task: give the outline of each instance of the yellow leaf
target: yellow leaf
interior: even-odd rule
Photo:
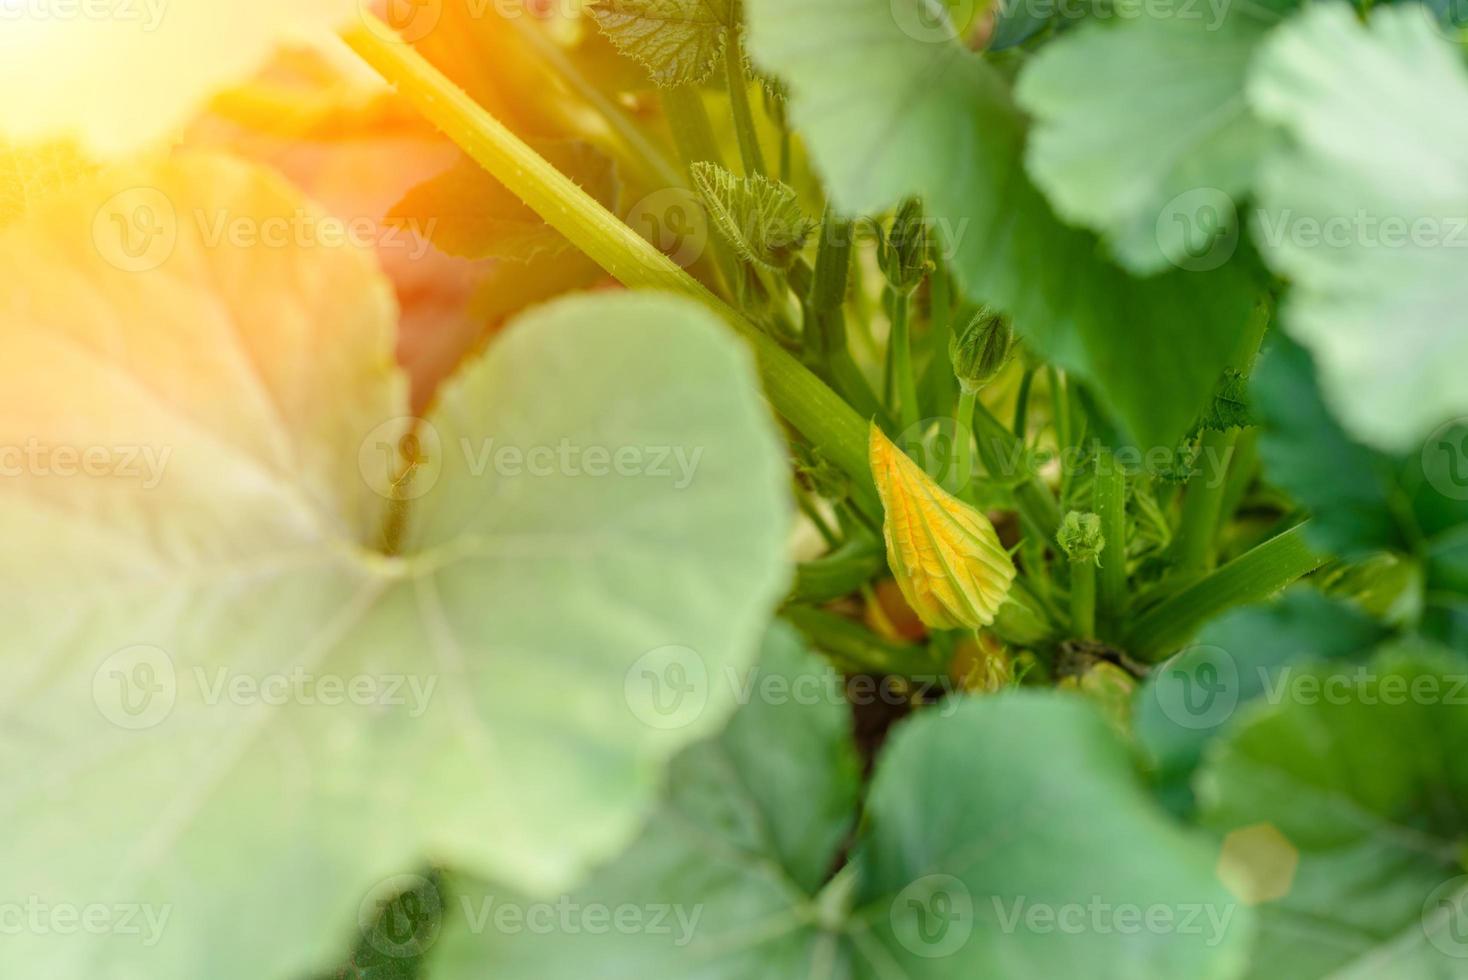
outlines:
[[[287,36],[329,38],[327,32],[354,17],[359,9],[356,0],[140,0],[125,4],[32,4],[0,25],[0,84],[8,95],[0,105],[0,137],[33,144],[63,137],[78,140],[85,151],[105,159],[168,139],[213,92],[252,73]]]
[[[870,439],[870,458],[875,481],[885,509],[884,533],[890,566],[905,598],[924,623],[933,628],[972,629],[990,625],[1009,592],[1016,571],[992,524],[977,510],[945,492],[873,424]]]

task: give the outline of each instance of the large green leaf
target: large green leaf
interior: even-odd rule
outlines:
[[[1224,864],[1260,898],[1261,933],[1250,976],[1260,978],[1409,978],[1427,980],[1462,977],[1468,958],[1468,882],[1462,865],[1464,836],[1468,831],[1468,680],[1462,660],[1400,649],[1348,674],[1327,668],[1303,669],[1276,681],[1272,698],[1209,755],[1198,785],[1205,822],[1225,835]]]
[[[539,900],[511,890],[458,882],[459,903],[450,903],[443,948],[434,954],[430,976],[447,980],[494,977],[498,980],[543,980],[550,977],[595,976],[609,980],[674,976],[688,980],[737,980],[749,977],[806,976],[818,946],[830,953],[834,938],[822,935],[813,901],[857,813],[858,768],[839,680],[782,627],[771,632],[759,670],[717,679],[747,692],[748,701],[722,735],[685,751],[669,770],[668,794],[637,843],[571,894]],[[515,926],[510,918],[517,909],[532,918],[545,905],[576,910],[547,931]],[[638,928],[589,929],[587,916],[627,908],[638,915]],[[493,914],[507,906],[506,918],[497,922]]]
[[[438,980],[520,980],[593,975],[611,980],[674,976],[688,980],[743,980],[752,976],[873,979],[975,976],[1136,978],[1231,977],[1240,974],[1251,933],[1250,919],[1213,878],[1210,852],[1166,821],[1138,785],[1131,760],[1108,727],[1083,701],[1062,696],[1009,696],[947,706],[907,725],[884,755],[866,809],[866,830],[851,861],[840,867],[841,845],[858,808],[848,722],[834,674],[786,650],[781,638],[767,656],[764,674],[742,684],[753,696],[724,737],[687,751],[672,771],[668,799],[638,844],[573,894],[541,903],[485,887],[463,891],[430,974]],[[546,904],[569,911],[537,934],[525,923]],[[591,921],[625,909],[629,926],[592,931]]]
[[[1191,267],[1217,243],[1238,235],[1238,204],[1251,189],[1258,158],[1274,139],[1270,130],[1249,111],[1243,86],[1254,52],[1279,15],[1262,7],[1227,12],[1199,5],[1187,11],[1146,12],[1136,19],[1088,24],[1047,46],[1026,67],[1016,93],[1022,105],[1038,119],[1026,157],[1030,173],[1063,218],[1101,233],[1123,265],[1140,275]]]
[[[925,0],[748,0],[751,50],[758,61],[790,84],[792,117],[805,136],[836,204],[850,213],[869,213],[891,206],[910,194],[923,196],[967,295],[1012,315],[1016,327],[1039,352],[1086,377],[1144,445],[1173,446],[1201,413],[1225,367],[1246,355],[1249,317],[1255,300],[1250,256],[1211,255],[1214,271],[1180,271],[1138,282],[1100,256],[1096,238],[1061,224],[1023,171],[1025,124],[1002,79],[979,57],[948,38],[936,43],[926,32],[904,32],[903,25],[942,15]]]
[[[0,240],[0,382],[12,407],[0,421],[0,445],[51,449],[0,485],[0,608],[5,612],[0,891],[56,908],[145,909],[170,916],[162,932],[32,930],[0,943],[0,973],[23,976],[279,978],[331,964],[353,921],[390,887],[373,883],[430,859],[552,890],[625,845],[655,798],[664,762],[730,714],[734,695],[721,687],[660,713],[687,684],[748,662],[785,580],[783,457],[746,353],[711,315],[674,298],[624,295],[567,300],[522,319],[443,391],[429,419],[409,435],[406,383],[391,358],[394,306],[369,253],[302,241],[276,248],[208,237],[217,215],[260,224],[327,220],[263,170],[191,157],[44,203]],[[62,447],[104,450],[93,473],[60,473]],[[662,699],[633,686],[644,671],[675,680],[674,665],[688,672]],[[166,465],[135,475],[126,468],[130,446],[149,450]],[[392,479],[406,454],[417,462],[410,478]]]
[[[1386,637],[1386,630],[1346,604],[1329,600],[1308,587],[1299,587],[1275,603],[1235,610],[1206,627],[1195,644],[1155,669],[1136,697],[1134,730],[1151,763],[1160,790],[1178,811],[1191,809],[1191,781],[1206,746],[1224,732],[1239,713],[1268,690],[1269,682],[1281,672],[1304,664],[1368,655]]]
[[[1430,634],[1448,641],[1460,628],[1468,598],[1468,575],[1463,574],[1463,529],[1468,523],[1468,419],[1441,427],[1415,451],[1399,456],[1374,450],[1353,440],[1325,406],[1310,354],[1281,336],[1260,363],[1252,388],[1264,429],[1259,443],[1267,477],[1313,513],[1305,532],[1312,545],[1322,552],[1356,559],[1384,551],[1406,556],[1424,573],[1425,627]]]
[[[1257,182],[1262,208],[1254,231],[1269,262],[1295,284],[1283,316],[1285,328],[1317,357],[1327,401],[1353,434],[1368,444],[1391,451],[1412,451],[1435,426],[1468,413],[1468,386],[1463,385],[1461,366],[1468,361],[1468,337],[1463,313],[1468,296],[1468,76],[1459,49],[1444,39],[1425,9],[1415,4],[1375,10],[1364,27],[1346,4],[1317,4],[1272,36],[1259,55],[1249,86],[1250,101],[1261,115],[1285,129],[1290,144],[1264,162]]]

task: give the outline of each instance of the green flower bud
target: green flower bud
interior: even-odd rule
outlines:
[[[1072,563],[1093,562],[1099,565],[1099,556],[1105,545],[1105,539],[1102,533],[1100,517],[1096,514],[1071,511],[1065,517],[1057,535],[1057,541]]]
[[[949,352],[955,375],[966,393],[976,393],[995,378],[1007,364],[1015,348],[1012,326],[1007,317],[982,309],[974,317],[965,328],[952,336]]]
[[[898,294],[907,294],[915,290],[929,271],[928,233],[921,201],[916,198],[909,198],[903,203],[894,219],[890,230],[878,253],[879,264],[889,284]]]

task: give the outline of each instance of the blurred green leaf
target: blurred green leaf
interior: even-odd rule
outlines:
[[[1283,311],[1283,326],[1315,355],[1327,403],[1357,440],[1390,452],[1410,452],[1437,425],[1468,413],[1468,386],[1462,382],[1468,343],[1461,316],[1468,294],[1468,76],[1460,48],[1448,42],[1425,9],[1416,4],[1376,9],[1364,26],[1347,4],[1316,4],[1274,34],[1261,50],[1249,84],[1250,101],[1261,116],[1286,131],[1288,144],[1264,162],[1257,184],[1262,207],[1254,230],[1265,258],[1294,285]]]
[[[460,923],[437,956],[434,975],[445,980],[491,976],[504,980],[590,975],[616,980],[669,976],[697,980],[801,976],[937,980],[961,976],[1083,976],[1132,980],[1234,977],[1241,972],[1251,933],[1251,914],[1231,901],[1213,878],[1209,851],[1166,820],[1139,786],[1130,757],[1106,723],[1078,697],[1025,694],[949,703],[908,723],[885,749],[866,809],[866,829],[849,864],[836,871],[857,807],[854,760],[845,709],[834,701],[750,701],[722,738],[689,750],[675,767],[667,801],[638,845],[565,900],[570,908],[674,909],[663,935],[644,928],[593,935],[576,919],[542,936]],[[765,676],[792,679],[790,690],[834,690],[829,681],[805,684],[825,671],[781,642],[767,655]],[[1120,920],[1132,905],[1164,917],[1151,935]]]
[[[1186,267],[1217,240],[1238,235],[1239,206],[1251,189],[1258,160],[1276,137],[1247,106],[1243,85],[1255,50],[1281,15],[1265,8],[1200,7],[1187,12],[1147,10],[1125,21],[1088,23],[1043,48],[1024,70],[1016,93],[1021,105],[1038,119],[1027,152],[1028,171],[1063,218],[1102,234],[1121,263],[1133,273],[1148,275]]]
[[[17,696],[6,699],[0,773],[8,790],[0,890],[54,905],[130,905],[169,913],[162,933],[26,931],[0,942],[0,973],[19,976],[286,978],[340,959],[340,938],[402,870],[431,858],[539,888],[557,888],[631,839],[660,788],[663,765],[685,745],[719,728],[734,708],[734,692],[699,680],[746,666],[786,581],[787,471],[747,353],[712,314],[685,300],[629,294],[568,299],[523,318],[441,391],[429,420],[409,435],[406,386],[393,366],[387,324],[346,306],[343,321],[297,315],[295,289],[338,306],[349,293],[331,250],[316,249],[290,277],[250,282],[266,321],[148,306],[162,295],[151,278],[131,300],[137,327],[11,318],[0,340],[7,388],[20,391],[38,344],[102,369],[50,396],[51,412],[28,415],[39,439],[85,430],[176,450],[156,489],[129,493],[117,481],[11,482],[0,506],[8,559],[3,569],[4,655]],[[396,554],[377,551],[382,526],[402,522]],[[227,265],[238,257],[224,249],[186,256]],[[412,478],[388,482],[407,453],[417,462]],[[662,692],[635,687],[646,676],[677,685]],[[275,350],[249,346],[269,336],[294,338]],[[570,464],[556,458],[561,446],[580,447]],[[619,448],[638,453],[633,474]],[[320,322],[348,335],[314,334]]]
[[[1261,932],[1249,976],[1263,980],[1361,977],[1446,978],[1461,977],[1468,948],[1468,876],[1464,875],[1463,845],[1468,807],[1468,714],[1463,710],[1468,681],[1464,661],[1418,647],[1400,647],[1353,671],[1303,667],[1276,682],[1276,693],[1209,753],[1198,783],[1203,821],[1225,837],[1219,871],[1239,890],[1259,901]]]
[[[1287,668],[1339,659],[1366,658],[1387,635],[1387,630],[1344,603],[1329,600],[1307,587],[1297,587],[1277,602],[1232,611],[1205,628],[1193,645],[1153,670],[1138,695],[1134,707],[1134,731],[1149,760],[1160,793],[1176,811],[1185,812],[1192,808],[1191,782],[1206,746],[1226,731],[1230,722],[1266,691],[1271,678]]]
[[[1037,352],[1083,375],[1144,445],[1175,445],[1202,413],[1224,368],[1241,357],[1256,296],[1252,256],[1209,253],[1201,264],[1222,266],[1210,272],[1180,271],[1138,282],[1099,256],[1096,238],[1061,225],[1023,171],[1025,123],[1000,76],[947,32],[924,0],[749,0],[750,48],[757,61],[789,83],[792,115],[836,204],[847,213],[879,213],[911,195],[922,195],[966,295],[1012,316],[1016,330]]]

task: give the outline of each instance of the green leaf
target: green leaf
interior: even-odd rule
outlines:
[[[692,165],[693,182],[709,211],[712,224],[743,260],[773,271],[789,268],[799,254],[816,224],[802,212],[796,191],[784,183],[757,174],[741,179],[717,164],[700,161]]]
[[[1230,368],[1218,384],[1211,406],[1199,423],[1199,429],[1223,432],[1252,427],[1255,423],[1248,395],[1249,379],[1243,372]]]
[[[1344,603],[1335,602],[1306,587],[1298,587],[1273,604],[1243,608],[1227,614],[1205,628],[1195,644],[1153,670],[1135,703],[1134,732],[1149,758],[1161,793],[1180,812],[1192,808],[1190,782],[1204,751],[1246,707],[1264,694],[1272,676],[1302,664],[1367,655],[1386,637],[1386,630]]]
[[[1468,128],[1468,77],[1459,48],[1447,42],[1419,5],[1376,9],[1365,26],[1345,4],[1319,4],[1276,32],[1260,53],[1248,89],[1257,113],[1285,130],[1290,144],[1265,162],[1258,181],[1262,209],[1254,230],[1269,264],[1295,284],[1282,316],[1286,330],[1316,356],[1327,401],[1349,431],[1368,445],[1394,452],[1411,451],[1437,425],[1468,412],[1468,392],[1460,368],[1468,359],[1468,333],[1461,326],[1468,291]]]
[[[666,931],[612,930],[594,936],[575,912],[547,933],[460,921],[437,956],[434,977],[514,980],[589,975],[619,980],[658,976],[705,980],[757,977],[948,978],[959,976],[1084,976],[1102,978],[1232,977],[1240,973],[1252,928],[1248,910],[1236,907],[1213,878],[1209,850],[1165,820],[1138,785],[1128,754],[1092,709],[1070,696],[1005,696],[951,705],[908,724],[886,750],[866,808],[867,830],[849,864],[831,872],[856,811],[856,783],[845,710],[832,697],[758,697],[758,691],[839,692],[808,663],[772,657],[751,690],[757,693],[722,738],[688,751],[674,770],[669,797],[638,845],[574,894],[544,902],[575,910],[628,908],[631,915],[669,909]],[[1122,919],[1149,911],[1166,923],[1149,930]],[[478,901],[499,895],[502,905],[522,905],[527,900],[490,889]],[[771,677],[787,679],[789,686],[765,687]]]
[[[1311,356],[1286,338],[1277,338],[1257,368],[1251,389],[1263,423],[1260,452],[1268,479],[1311,510],[1313,517],[1305,532],[1313,545],[1325,553],[1354,557],[1381,550],[1404,550],[1408,538],[1400,525],[1395,504],[1397,467],[1391,458],[1357,444],[1343,431],[1322,400]]]
[[[643,64],[659,86],[668,87],[702,82],[707,79],[723,49],[726,31],[738,28],[740,21],[739,0],[596,0],[588,10],[618,50]]]
[[[594,976],[608,980],[675,976],[683,980],[806,976],[815,948],[835,943],[816,922],[814,899],[856,816],[860,775],[838,677],[802,648],[789,630],[779,626],[769,633],[759,671],[712,678],[750,692],[750,699],[720,736],[686,750],[670,768],[667,795],[636,844],[568,896],[536,897],[462,881],[457,889],[464,901],[447,922],[442,947],[433,954],[434,979],[544,980],[551,977]],[[577,918],[561,919],[556,930],[537,933],[492,918],[499,907],[526,911],[547,905],[583,910],[633,909],[646,928],[591,931]],[[468,916],[489,910],[488,926],[478,926]]]
[[[856,975],[877,979],[901,974],[918,980],[979,976],[1134,978],[1233,977],[1241,973],[1252,935],[1252,916],[1215,881],[1210,850],[1167,821],[1138,782],[1131,756],[1099,714],[1075,696],[1021,693],[964,702],[947,719],[928,715],[907,726],[887,748],[866,807],[871,833],[858,849],[859,883],[853,942],[869,964]],[[1171,927],[1128,931],[1117,910],[1134,906],[1170,917]],[[938,916],[963,909],[965,898],[972,901],[971,937],[960,945],[966,924],[961,916],[944,923]],[[1078,917],[1087,924],[1079,929],[1058,926]]]
[[[1042,49],[1024,70],[1016,94],[1021,104],[1038,119],[1027,155],[1028,171],[1063,218],[1101,233],[1124,267],[1142,276],[1187,267],[1216,241],[1238,236],[1238,202],[1251,190],[1257,161],[1275,137],[1247,106],[1243,85],[1255,50],[1279,16],[1266,8],[1211,12],[1200,5],[1185,16],[1174,10],[1116,22],[1087,24]]]
[[[1173,446],[1192,427],[1226,366],[1243,356],[1255,294],[1253,262],[1248,254],[1203,256],[1221,267],[1207,273],[1181,270],[1138,282],[1099,256],[1096,238],[1061,225],[1023,171],[1025,124],[1002,79],[978,57],[955,42],[936,43],[903,31],[902,25],[933,13],[919,0],[749,0],[751,49],[757,61],[786,80],[791,90],[791,112],[836,203],[845,213],[879,213],[911,195],[923,196],[966,295],[1012,316],[1016,330],[1042,355],[1082,374],[1145,446]]]
[[[1377,452],[1352,440],[1326,407],[1309,353],[1281,336],[1262,360],[1251,387],[1264,425],[1259,447],[1267,477],[1314,514],[1306,533],[1319,550],[1356,558],[1382,549],[1415,554],[1468,521],[1468,422],[1442,427],[1416,451],[1400,456]]]
[[[0,258],[12,273],[0,286],[0,384],[15,401],[0,423],[0,444],[118,449],[113,471],[63,475],[52,462],[0,482],[0,609],[8,626],[0,650],[8,680],[0,712],[0,779],[6,785],[0,891],[53,906],[140,908],[169,916],[162,933],[29,931],[0,942],[0,973],[13,976],[285,979],[340,961],[340,942],[399,872],[436,860],[538,889],[556,889],[625,845],[656,798],[664,765],[685,745],[718,729],[735,704],[723,687],[668,718],[628,680],[675,663],[713,676],[746,666],[786,581],[787,472],[746,352],[713,315],[686,300],[634,294],[567,299],[519,320],[441,392],[431,416],[410,434],[406,383],[392,356],[395,305],[370,252],[305,242],[280,248],[240,247],[186,216],[223,214],[267,222],[326,219],[266,170],[191,156],[146,169],[121,169],[87,192],[45,201],[0,239]],[[165,203],[179,216],[153,271],[129,265],[101,229],[135,213],[140,186],[158,218]],[[148,447],[165,465],[133,476],[126,447]]]
[[[388,223],[421,233],[447,254],[473,259],[499,258],[528,264],[543,258],[554,258],[572,250],[571,243],[469,157],[461,154],[450,169],[409,191],[387,214]],[[576,141],[534,143],[538,152],[605,206],[614,208],[618,181],[612,160],[590,144]]]
[[[1325,668],[1298,670],[1277,685],[1278,693],[1210,753],[1198,783],[1204,822],[1225,837],[1221,866],[1237,886],[1259,900],[1260,935],[1251,978],[1447,978],[1461,976],[1465,960],[1468,886],[1462,863],[1468,808],[1468,717],[1463,708],[1465,681],[1463,660],[1402,647],[1348,673]]]

